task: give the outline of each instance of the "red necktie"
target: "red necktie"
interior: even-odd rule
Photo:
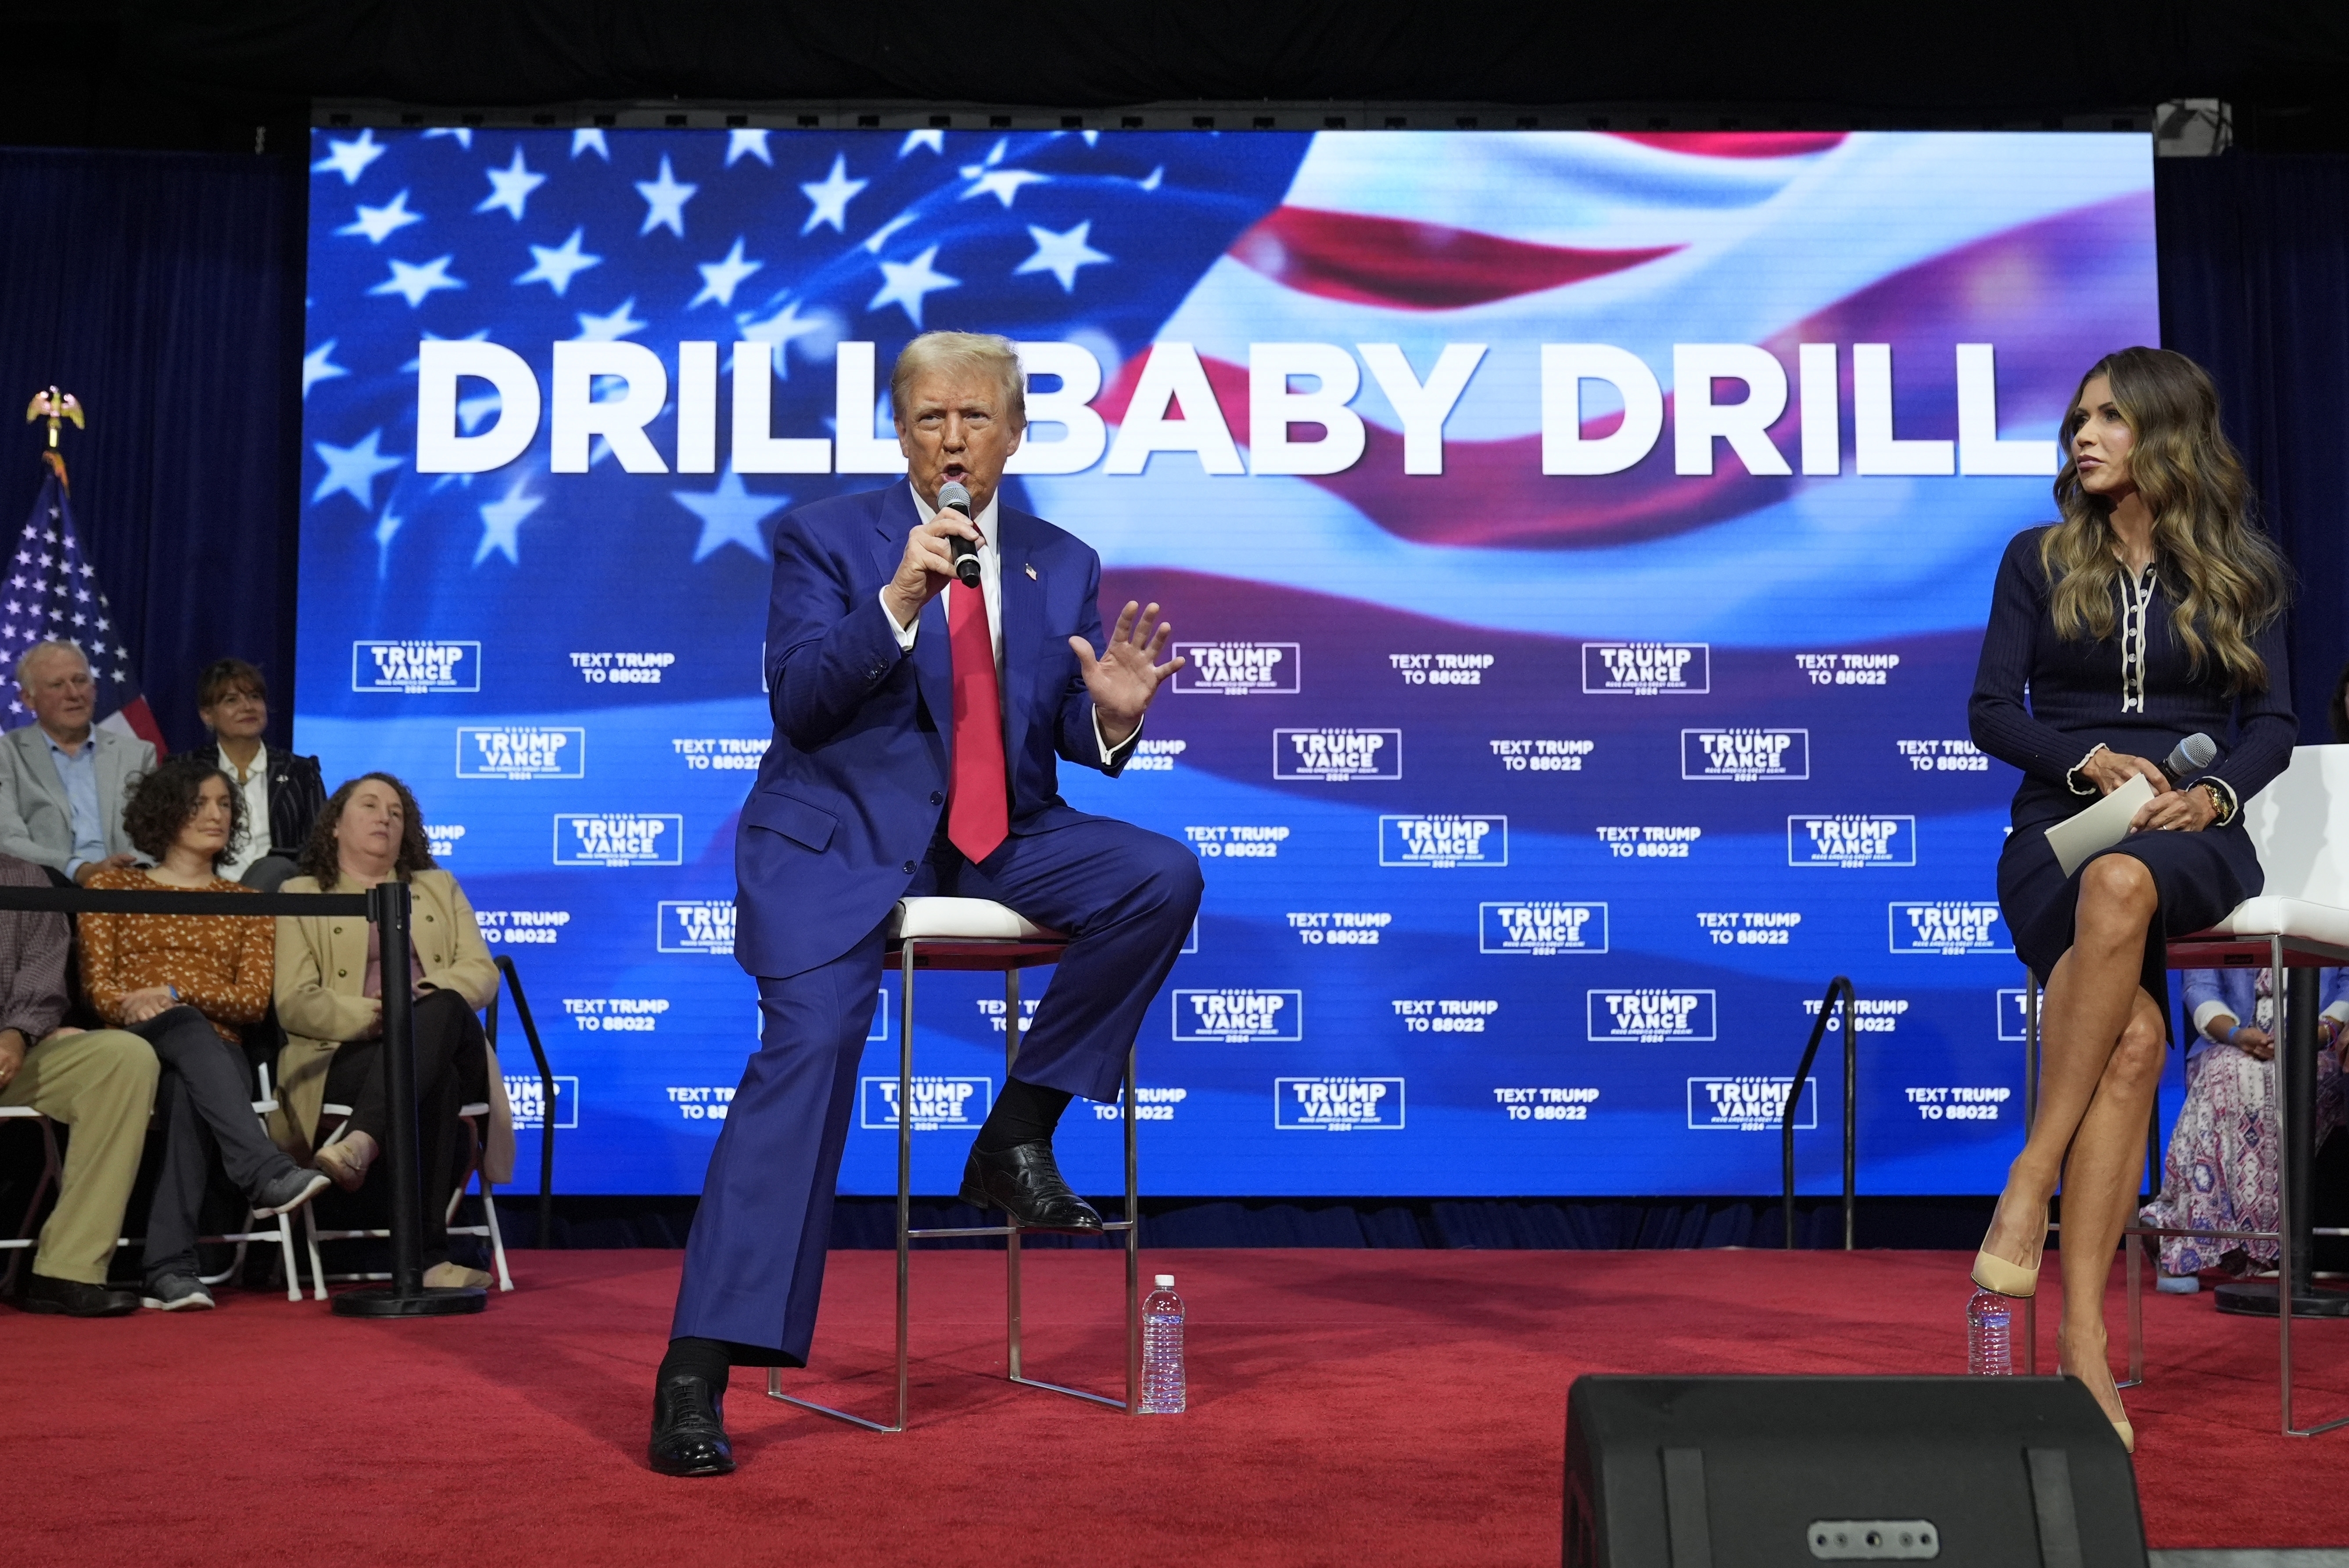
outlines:
[[[978,862],[999,846],[1008,834],[1008,810],[1002,713],[999,679],[983,590],[957,584],[949,593],[948,614],[953,686],[952,773],[948,815],[948,838],[968,861]]]

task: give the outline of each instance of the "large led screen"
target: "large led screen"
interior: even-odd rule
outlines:
[[[772,529],[791,506],[901,480],[885,400],[893,356],[920,328],[999,331],[1024,345],[1032,427],[1006,493],[1101,552],[1104,605],[1162,600],[1186,658],[1122,779],[1064,768],[1067,798],[1189,844],[1206,873],[1204,912],[1139,1044],[1144,1186],[1164,1195],[1730,1194],[1776,1189],[1779,1111],[1826,980],[1847,972],[1859,992],[1862,1190],[1914,1194],[1993,1190],[2020,1137],[2020,970],[1993,898],[2012,773],[1968,743],[1964,705],[2001,545],[2049,512],[2060,410],[2086,364],[2158,334],[2149,140],[2125,135],[587,131],[321,131],[313,149],[297,738],[335,779],[378,766],[404,775],[498,951],[517,959],[554,1060],[564,1190],[695,1191],[755,1032],[754,988],[730,958],[735,820],[771,731],[761,667]],[[917,993],[916,1186],[947,1192],[1003,1074],[1004,995],[993,977],[936,974]],[[843,1189],[892,1189],[901,1009],[893,987],[876,1000]],[[1832,1187],[1840,1151],[1841,1041],[1833,1033],[1796,1105],[1806,1187]],[[1115,1186],[1116,1113],[1080,1104],[1060,1142],[1081,1186]],[[512,1051],[505,1064],[526,1127],[549,1113]]]

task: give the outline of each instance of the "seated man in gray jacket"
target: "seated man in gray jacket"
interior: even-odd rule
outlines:
[[[92,724],[97,690],[86,656],[70,642],[48,639],[21,654],[15,673],[21,703],[36,720],[0,738],[0,852],[47,868],[54,881],[84,881],[98,870],[138,860],[123,830],[122,813],[133,779],[153,767],[157,755],[150,742]]]

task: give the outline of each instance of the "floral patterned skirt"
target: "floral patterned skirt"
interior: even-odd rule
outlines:
[[[2274,1230],[2277,1220],[2280,1170],[2272,1140],[2271,1104],[2275,1090],[2275,1062],[2262,1062],[2230,1045],[2214,1044],[2189,1062],[2186,1099],[2177,1118],[2164,1164],[2164,1183],[2159,1196],[2140,1211],[2145,1223],[2166,1227],[2238,1231]],[[2276,1242],[2173,1237],[2161,1239],[2159,1266],[2164,1274],[2183,1275],[2217,1269],[2240,1272],[2246,1258],[2272,1267],[2279,1253]],[[2320,1049],[2316,1119],[2319,1146],[2333,1128],[2344,1125],[2344,1086],[2341,1067],[2333,1052]]]

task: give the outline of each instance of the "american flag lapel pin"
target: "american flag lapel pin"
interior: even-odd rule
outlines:
[[[1032,564],[1023,564],[1023,568],[1027,576],[1031,580],[1038,580],[1038,574]]]

